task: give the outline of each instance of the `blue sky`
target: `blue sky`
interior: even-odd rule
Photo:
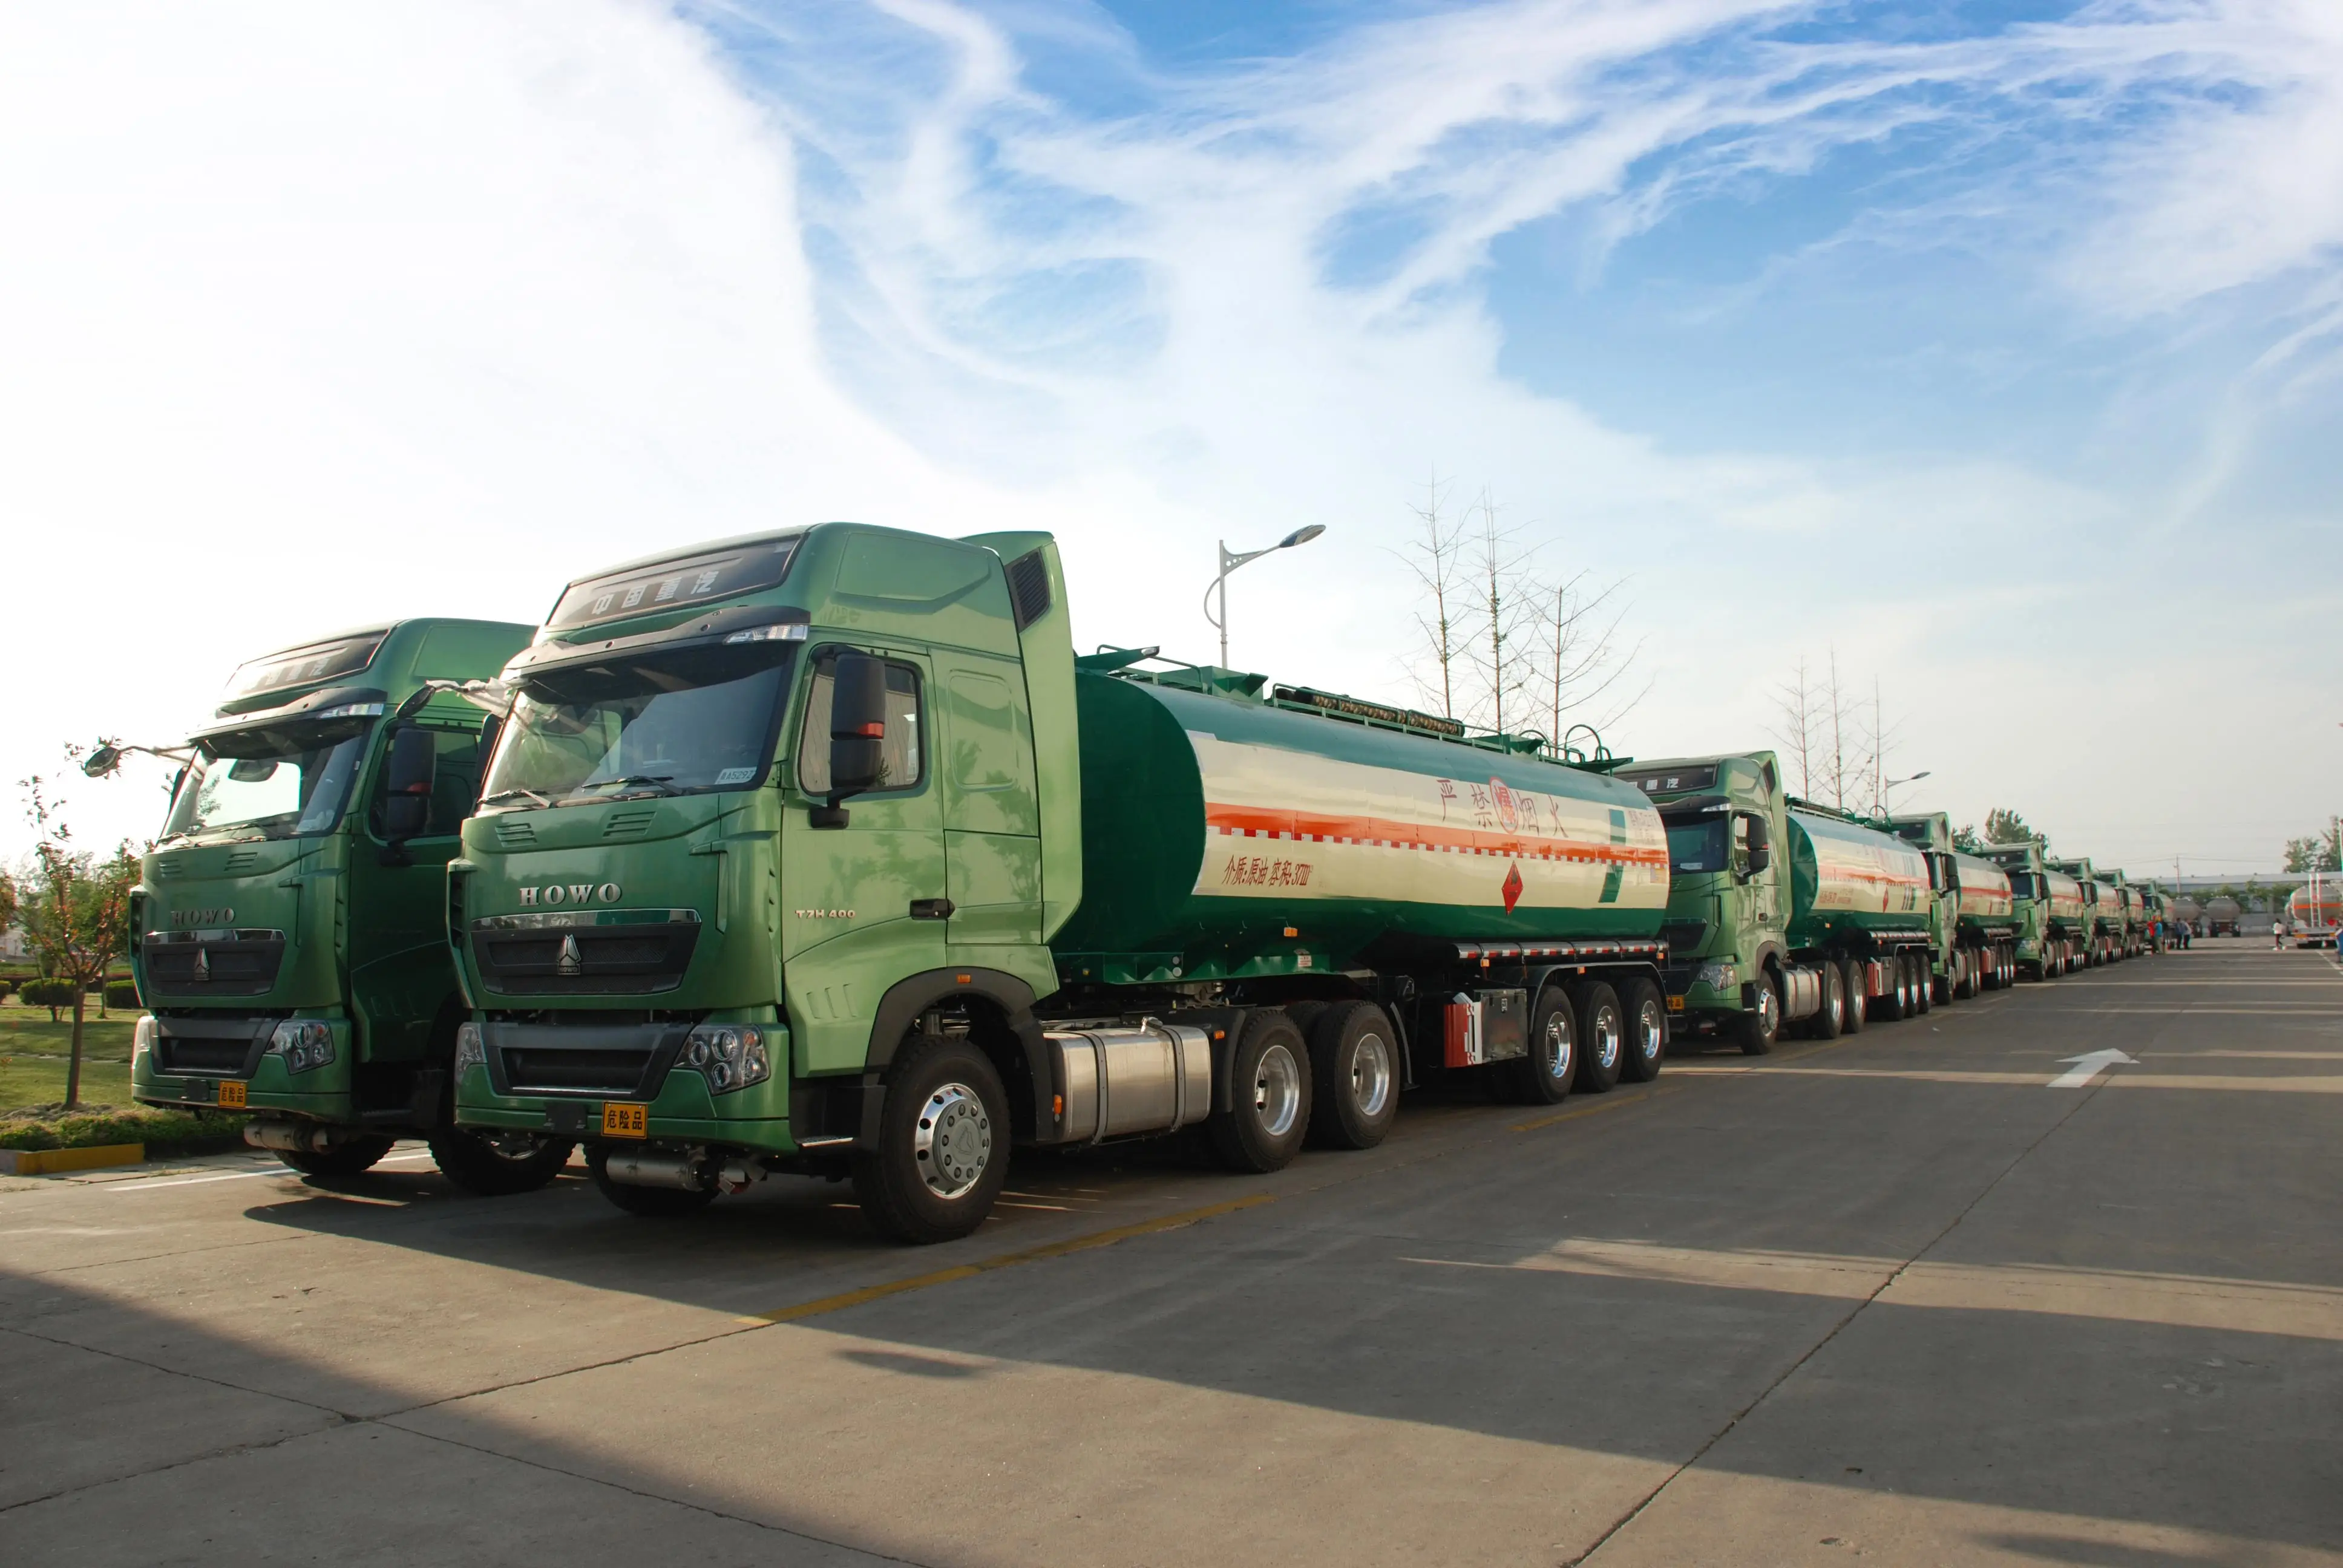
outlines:
[[[1210,651],[1196,607],[1217,538],[1244,546],[1319,521],[1327,538],[1235,580],[1236,663],[1383,698],[1418,694],[1407,543],[1433,472],[1454,508],[1486,492],[1540,577],[1618,582],[1640,702],[1608,725],[1614,746],[1646,755],[1765,744],[1783,680],[1833,656],[1891,719],[1890,771],[1931,771],[1899,799],[1969,819],[2016,805],[2070,849],[2148,866],[2247,869],[2343,805],[2333,654],[2343,300],[2343,9],[2325,0],[1778,5],[1749,0],[1518,0],[1461,5],[527,0],[306,6],[247,1],[106,24],[63,8],[0,10],[0,198],[21,217],[0,401],[0,503],[31,540],[25,571],[106,583],[128,626],[205,625],[199,652],[156,666],[143,637],[86,649],[106,718],[82,689],[35,697],[0,758],[18,779],[85,730],[185,729],[247,647],[382,616],[437,610],[537,618],[564,578],[673,540],[834,515],[960,533],[1013,520],[1061,533],[1085,638]],[[10,631],[12,658],[75,636],[69,608],[33,606]],[[107,833],[151,825],[125,787],[75,800]]]

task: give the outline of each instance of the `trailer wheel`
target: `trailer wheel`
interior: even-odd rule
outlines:
[[[1897,1022],[1906,1016],[1908,993],[1908,973],[1900,953],[1891,953],[1885,961],[1887,973],[1887,990],[1876,999],[1873,1016],[1876,1021]]]
[[[1868,1008],[1866,968],[1860,960],[1847,959],[1839,961],[1837,966],[1842,975],[1842,992],[1845,1003],[1842,1020],[1842,1032],[1849,1035],[1860,1032],[1867,1020]]]
[[[1772,971],[1762,971],[1756,984],[1756,1008],[1743,1014],[1739,1021],[1739,1042],[1744,1054],[1763,1055],[1772,1052],[1780,1036],[1783,1009],[1779,983]]]
[[[1230,1110],[1213,1112],[1207,1124],[1208,1135],[1222,1162],[1232,1171],[1252,1173],[1274,1172],[1291,1161],[1302,1145],[1311,1121],[1312,1089],[1309,1053],[1298,1031],[1282,1010],[1265,1007],[1248,1015],[1231,1057]]]
[[[1821,1007],[1805,1026],[1808,1038],[1825,1040],[1839,1038],[1845,1029],[1846,996],[1845,975],[1837,963],[1826,960],[1821,967],[1822,994]]]
[[[1914,1009],[1916,1015],[1925,1015],[1932,1010],[1935,1001],[1936,979],[1931,962],[1925,950],[1916,950],[1909,955]]]
[[[890,1076],[875,1151],[855,1155],[851,1169],[858,1202],[873,1228],[897,1241],[922,1244],[955,1240],[977,1230],[992,1207],[1007,1176],[1011,1121],[1005,1091],[989,1058],[963,1037],[927,1036],[914,1040]]]
[[[388,1153],[395,1141],[387,1136],[370,1135],[352,1139],[325,1152],[277,1151],[279,1161],[303,1174],[324,1180],[346,1180],[366,1172]]]
[[[1646,977],[1630,980],[1624,989],[1623,1001],[1626,1024],[1626,1039],[1621,1070],[1622,1078],[1630,1082],[1648,1082],[1657,1078],[1664,1061],[1667,1039],[1667,1024],[1664,996],[1656,985]]]
[[[469,1131],[444,1125],[428,1135],[427,1142],[437,1170],[455,1184],[478,1196],[505,1196],[537,1191],[551,1181],[567,1162],[575,1144],[566,1140],[541,1140],[522,1154],[508,1154],[499,1144]]]
[[[649,1187],[612,1181],[606,1171],[610,1150],[606,1145],[588,1143],[587,1156],[589,1173],[601,1194],[615,1206],[630,1214],[645,1218],[673,1217],[695,1212],[711,1204],[717,1194],[713,1186],[696,1191],[668,1187]]]
[[[1626,1049],[1627,1020],[1616,991],[1607,982],[1582,982],[1575,990],[1581,1050],[1574,1088],[1581,1091],[1594,1093],[1606,1092],[1619,1081]]]
[[[1382,1008],[1371,1002],[1356,1001],[1322,1007],[1309,1030],[1311,1073],[1314,1092],[1310,1125],[1314,1140],[1329,1146],[1355,1150],[1371,1149],[1384,1139],[1396,1117],[1399,1096],[1399,1061],[1393,1028]]]
[[[1579,1064],[1579,1037],[1573,1000],[1563,987],[1550,983],[1541,993],[1531,1016],[1527,1057],[1498,1065],[1506,1099],[1526,1105],[1551,1105],[1563,1101],[1574,1086]]]

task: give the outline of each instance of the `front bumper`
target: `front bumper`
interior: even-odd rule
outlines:
[[[604,1137],[604,1108],[611,1104],[648,1107],[646,1133],[626,1141],[711,1143],[784,1155],[797,1151],[788,1116],[789,1039],[786,1026],[767,1020],[715,1020],[752,1022],[768,1035],[774,1076],[759,1083],[716,1096],[699,1073],[676,1061],[690,1026],[680,1023],[623,1025],[480,1023],[482,1061],[461,1068],[456,1088],[456,1120],[459,1125],[594,1139]]]
[[[334,1061],[297,1074],[266,1048],[279,1020],[274,1017],[156,1017],[156,1047],[135,1052],[132,1067],[133,1100],[139,1104],[170,1108],[218,1108],[222,1083],[242,1083],[246,1091],[243,1111],[276,1112],[340,1124],[357,1121],[350,1073],[356,1043],[347,1020],[305,1013],[303,1018],[328,1025],[334,1042]]]
[[[1668,1012],[1673,1016],[1681,1017],[1704,1013],[1738,1015],[1750,1010],[1746,986],[1715,987],[1702,981],[1698,977],[1702,965],[1699,961],[1668,965],[1662,970]]]

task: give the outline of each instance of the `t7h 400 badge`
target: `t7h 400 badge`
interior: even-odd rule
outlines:
[[[540,906],[582,905],[591,902],[615,904],[621,898],[621,888],[614,882],[606,882],[598,886],[593,884],[554,884],[542,887],[523,887],[518,890],[518,901],[523,907]]]

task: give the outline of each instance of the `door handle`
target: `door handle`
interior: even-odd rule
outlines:
[[[909,906],[910,917],[913,919],[938,920],[947,919],[954,913],[956,905],[948,898],[914,900]]]

